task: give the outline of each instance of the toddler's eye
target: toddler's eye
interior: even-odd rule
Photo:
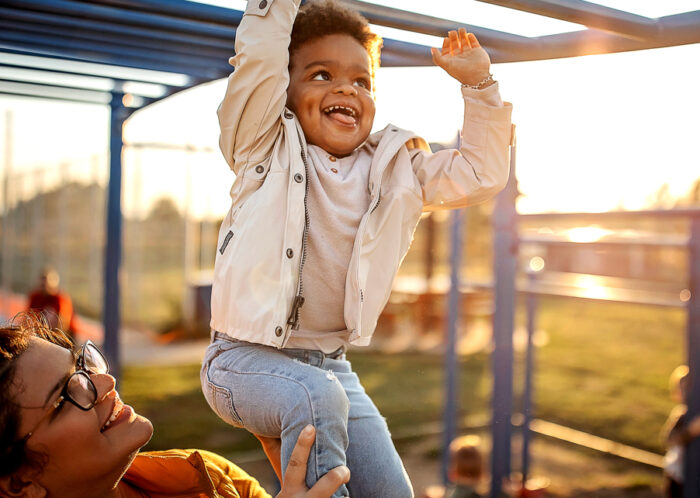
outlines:
[[[312,80],[323,81],[329,81],[330,79],[330,75],[328,72],[324,71],[320,71],[312,75]]]
[[[356,85],[369,90],[370,89],[370,85],[369,81],[363,78],[364,79],[359,79],[355,81],[355,85]]]

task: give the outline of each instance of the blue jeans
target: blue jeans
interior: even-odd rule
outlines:
[[[328,471],[340,465],[347,465],[351,471],[351,479],[347,486],[341,486],[333,497],[351,496],[358,498],[412,498],[413,493],[410,481],[391,439],[386,422],[362,387],[357,376],[344,356],[334,359],[318,351],[300,350],[287,350],[234,340],[217,333],[204,358],[201,373],[202,388],[206,399],[217,415],[228,423],[262,436],[281,438],[281,461],[283,474],[299,434],[306,425],[311,424],[316,428],[316,441],[309,457],[306,480],[309,488]]]

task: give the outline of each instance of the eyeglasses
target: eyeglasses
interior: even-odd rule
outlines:
[[[47,417],[60,407],[66,401],[85,411],[92,409],[97,402],[97,390],[89,374],[106,374],[110,370],[107,361],[95,344],[88,340],[81,348],[76,358],[76,371],[69,376],[62,389],[59,396],[37,423],[34,428],[20,440],[25,442],[30,438]]]

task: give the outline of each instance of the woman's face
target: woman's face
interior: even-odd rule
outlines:
[[[150,421],[134,413],[131,407],[122,404],[116,391],[114,378],[107,374],[92,374],[91,378],[97,390],[97,405],[85,412],[69,402],[64,402],[46,417],[45,414],[57,399],[69,375],[75,371],[75,357],[69,350],[41,339],[33,338],[28,349],[17,359],[14,385],[16,390],[14,398],[20,407],[20,435],[33,431],[27,442],[27,448],[47,456],[45,465],[36,480],[52,496],[105,496],[112,490],[130,464],[139,449],[149,441],[153,431]]]

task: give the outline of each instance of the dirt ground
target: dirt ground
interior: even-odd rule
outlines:
[[[587,450],[542,438],[533,440],[531,458],[533,463],[532,476],[550,482],[545,493],[539,496],[557,498],[661,498],[661,471],[641,464],[636,464],[591,450]],[[418,498],[426,487],[440,483],[440,438],[436,435],[415,440],[398,442],[397,446],[402,457]],[[252,454],[245,462],[237,461],[234,455],[232,459],[257,478],[274,495],[274,487],[271,471],[268,464]],[[513,468],[518,468],[519,455],[513,455]],[[486,477],[483,490],[484,496],[488,496],[488,480]]]

